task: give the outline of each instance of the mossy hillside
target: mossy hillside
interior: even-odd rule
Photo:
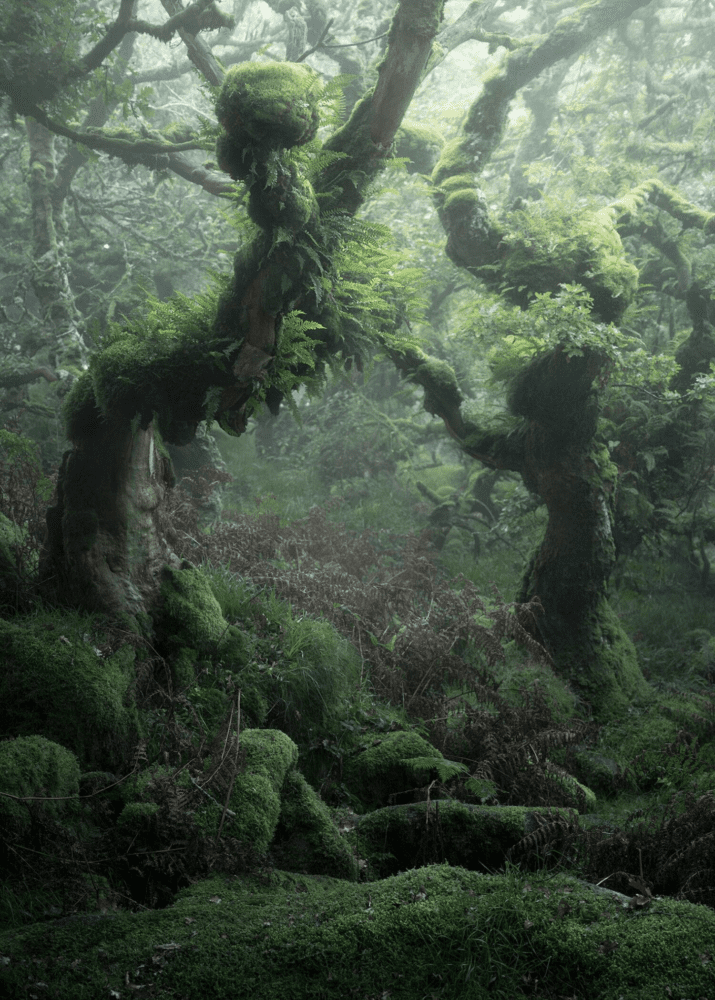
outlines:
[[[390,993],[397,1000],[432,994],[462,1000],[490,995],[505,1000],[518,994],[527,974],[579,1000],[651,1000],[660,995],[709,996],[715,984],[711,962],[705,961],[715,935],[715,914],[705,907],[659,899],[640,912],[624,908],[620,898],[600,895],[569,876],[487,875],[437,864],[367,885],[276,871],[264,878],[210,878],[183,891],[170,908],[35,926],[0,935],[0,949],[9,960],[2,971],[9,990],[21,993],[28,979],[28,960],[57,1000],[89,1000],[111,989],[123,994],[128,984],[148,987],[156,997],[193,996],[286,1000]]]
[[[0,668],[0,734],[8,737],[41,735],[72,751],[84,767],[115,767],[135,744],[141,732],[141,724],[130,690],[134,675],[134,649],[126,645],[105,658],[95,646],[96,620],[90,615],[40,613],[0,621],[0,643],[4,651]]]
[[[80,771],[76,756],[64,747],[41,736],[28,736],[0,741],[0,791],[7,794],[0,796],[0,827],[7,833],[28,832],[34,818],[59,817],[71,806],[67,800],[78,794]],[[50,797],[45,801],[18,802],[8,796]]]

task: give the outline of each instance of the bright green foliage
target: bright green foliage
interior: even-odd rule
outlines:
[[[203,572],[186,563],[178,570],[168,567],[164,569],[161,590],[161,613],[164,627],[173,642],[203,650],[218,642],[228,629],[228,624],[222,616],[220,605],[212,593],[210,584]]]
[[[79,790],[79,766],[75,755],[64,747],[41,736],[27,736],[0,741],[0,791],[15,796],[33,796],[68,797],[77,795]],[[60,816],[67,808],[69,803],[61,801],[30,801],[22,803],[0,794],[0,826],[7,831],[27,831],[31,824],[31,817]]]
[[[677,997],[710,996],[713,988],[712,964],[699,958],[710,951],[715,930],[715,915],[707,907],[659,899],[643,912],[624,910],[619,899],[598,894],[569,876],[486,875],[436,864],[365,886],[324,877],[274,872],[268,877],[227,880],[217,876],[189,887],[168,909],[100,918],[97,922],[40,924],[0,937],[1,951],[10,960],[3,973],[11,989],[19,993],[26,985],[28,957],[49,960],[42,977],[58,1000],[90,1000],[110,988],[123,993],[128,969],[133,985],[151,986],[158,996],[230,996],[240,1000],[315,1000],[320,996],[379,996],[388,991],[395,1000],[409,1000],[434,993],[436,972],[441,994],[453,1000],[478,1000],[487,995],[503,1000],[517,996],[527,974],[570,996],[588,983],[588,1000],[652,1000],[667,988]],[[174,946],[169,953],[157,946],[169,942]],[[162,969],[157,977],[152,955]]]
[[[432,770],[436,772],[438,765],[446,763],[442,754],[414,731],[399,731],[386,733],[361,750],[348,757],[344,762],[344,775],[346,783],[364,804],[374,807],[386,803],[390,795],[408,790],[418,783],[425,783]]]
[[[145,315],[122,327],[112,324],[103,338],[100,350],[91,357],[89,370],[75,382],[62,408],[68,435],[74,441],[110,412],[120,412],[131,420],[138,412],[146,423],[157,413],[162,436],[174,443],[187,443],[187,427],[206,418],[206,386],[213,384],[228,384],[231,380],[227,358],[220,348],[212,349],[212,327],[219,299],[227,280],[225,276],[216,278],[204,292],[192,298],[178,294],[166,302],[151,301]]]
[[[358,874],[357,862],[346,840],[342,838],[328,808],[298,770],[290,770],[286,778],[281,793],[280,821],[271,850],[275,863],[281,869],[335,877],[356,881]]]
[[[29,736],[39,733],[74,752],[83,766],[93,765],[114,768],[139,737],[139,721],[129,690],[133,676],[134,650],[127,645],[105,659],[95,648],[93,634],[97,629],[91,616],[38,614],[0,622],[0,644],[4,652],[0,668],[0,732],[14,736]]]
[[[614,325],[600,323],[594,319],[592,298],[580,285],[563,285],[555,296],[548,293],[536,294],[527,312],[518,307],[499,305],[486,316],[480,314],[464,316],[464,337],[471,340],[476,325],[483,342],[490,345],[488,357],[494,381],[513,385],[519,375],[536,355],[561,347],[569,357],[582,356],[586,350],[595,351],[611,364],[625,367],[629,360],[624,351],[634,345],[634,339],[621,333]]]
[[[563,209],[544,200],[512,213],[507,218],[507,231],[503,239],[507,249],[500,272],[507,287],[518,301],[528,302],[536,292],[557,292],[561,285],[578,283],[584,286],[592,297],[594,313],[606,322],[617,320],[634,296],[638,281],[638,269],[626,259],[620,238],[609,216],[603,213],[566,213]]]

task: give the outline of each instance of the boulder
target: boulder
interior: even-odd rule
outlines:
[[[141,734],[141,727],[130,689],[134,676],[134,649],[128,645],[105,657],[94,647],[91,637],[94,624],[92,616],[65,616],[65,623],[49,613],[0,621],[0,643],[3,653],[0,663],[0,736],[30,736],[40,734],[73,752],[84,767],[114,767],[136,744]]]
[[[483,871],[501,868],[508,853],[520,840],[557,816],[571,823],[578,822],[578,814],[574,809],[509,806],[478,806],[450,800],[438,800],[428,803],[424,802],[381,808],[359,818],[355,830],[350,836],[359,854],[367,860],[372,877],[383,877],[436,861],[460,865],[470,870]]]
[[[46,817],[58,817],[66,812],[73,804],[72,797],[78,795],[80,774],[77,760],[74,754],[60,745],[41,736],[32,736],[0,741],[0,791],[7,794],[0,796],[0,829],[5,835],[26,833],[34,821],[41,820]],[[32,797],[25,802],[9,797]],[[38,801],[33,797],[48,797],[48,801]]]
[[[367,746],[345,758],[343,764],[343,778],[352,793],[367,807],[385,806],[391,797],[411,790],[417,785],[424,785],[436,767],[445,763],[442,754],[414,731],[397,731],[386,733],[375,739]]]
[[[342,838],[329,809],[299,771],[293,769],[287,776],[281,792],[281,807],[279,823],[269,852],[275,865],[282,870],[326,875],[356,881],[358,876],[358,863],[346,839]]]

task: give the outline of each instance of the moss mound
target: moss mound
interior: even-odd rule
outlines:
[[[0,643],[4,651],[0,669],[0,734],[7,736],[33,736],[39,733],[72,751],[83,766],[115,767],[137,740],[140,733],[140,723],[130,692],[130,684],[133,679],[134,650],[127,645],[105,659],[92,643],[93,618],[68,615],[63,626],[55,615],[37,615],[0,622]]]
[[[27,832],[32,824],[33,819],[59,815],[67,809],[69,803],[60,799],[77,795],[79,791],[79,766],[75,756],[63,747],[41,736],[27,736],[0,742],[0,791],[15,796],[38,796],[57,797],[61,801],[19,802],[5,796],[0,796],[0,827],[10,833]]]
[[[57,1000],[88,1000],[112,990],[124,994],[127,986],[144,987],[155,996],[228,997],[268,1000],[389,995],[397,1000],[434,995],[459,1000],[520,995],[525,976],[547,979],[551,988],[589,1000],[650,1000],[659,995],[710,996],[715,985],[711,964],[701,958],[711,950],[715,927],[715,913],[704,907],[657,899],[646,912],[624,909],[621,899],[598,894],[571,877],[484,875],[446,866],[430,866],[365,886],[313,876],[274,872],[261,878],[211,878],[184,891],[173,905],[164,910],[45,923],[0,936],[0,948],[7,961],[3,974],[15,996],[40,975]]]

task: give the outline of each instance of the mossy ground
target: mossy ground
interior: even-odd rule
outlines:
[[[646,911],[632,911],[565,876],[489,876],[447,866],[431,866],[363,886],[323,877],[271,872],[260,878],[210,878],[183,892],[167,910],[55,923],[1,936],[0,947],[7,961],[2,974],[15,996],[40,975],[59,1000],[89,1000],[111,989],[122,995],[128,987],[144,987],[155,998],[183,996],[258,998],[265,1000],[388,996],[410,1000],[419,996],[459,998],[514,997],[524,984],[537,978],[581,1000],[649,1000],[661,996],[709,996],[715,985],[711,960],[707,959],[715,932],[715,916],[708,908],[655,899]]]

